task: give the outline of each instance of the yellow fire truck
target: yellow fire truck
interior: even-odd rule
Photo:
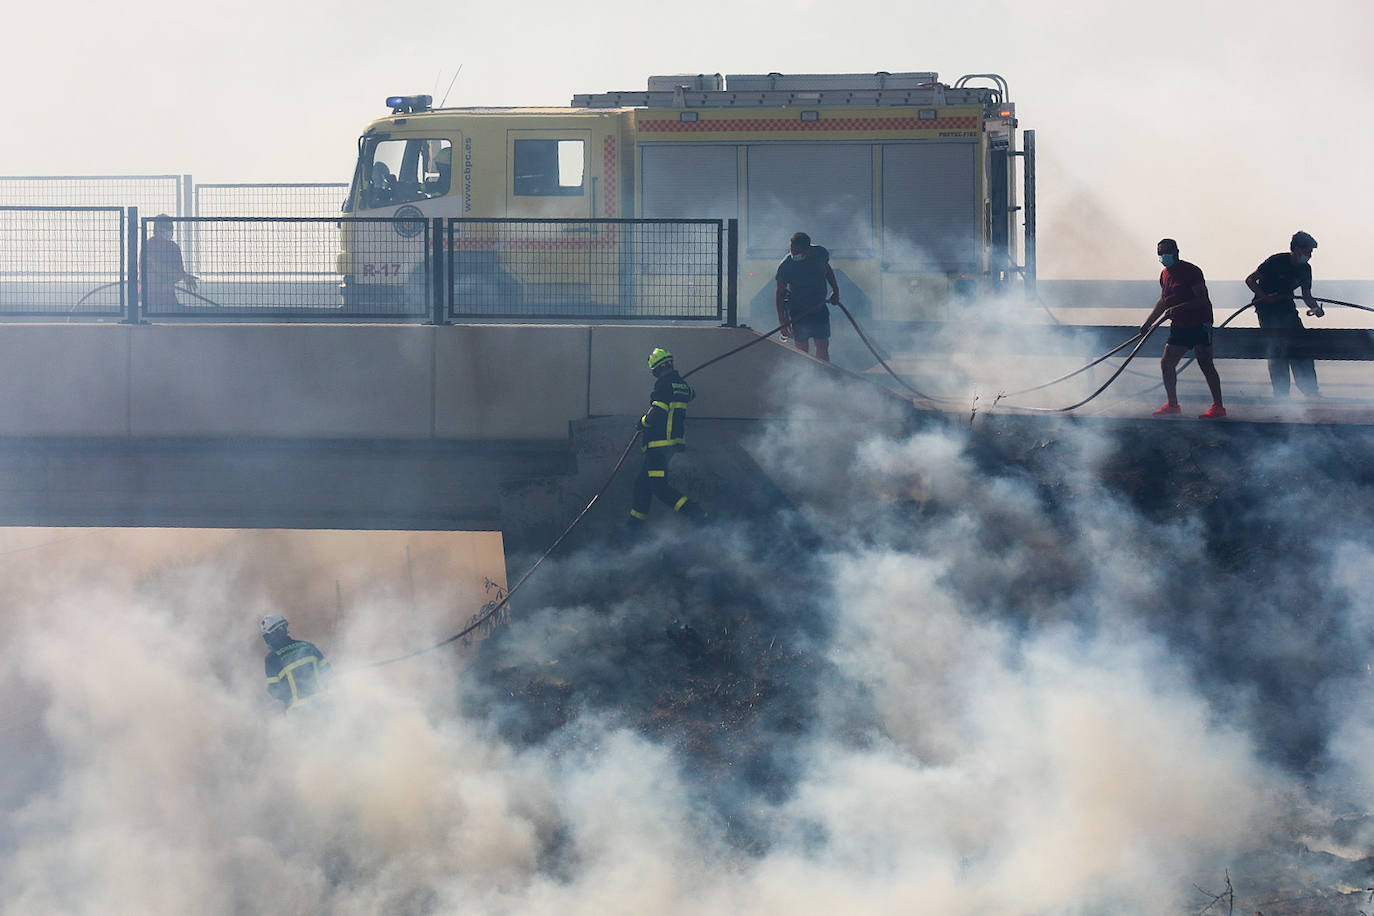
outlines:
[[[967,75],[947,86],[931,71],[880,74],[652,76],[646,90],[575,95],[568,108],[432,108],[428,95],[388,98],[393,113],[370,124],[359,141],[359,158],[345,211],[356,217],[383,217],[416,229],[433,217],[739,220],[739,300],[745,313],[773,315],[773,275],[794,231],[802,230],[830,251],[846,304],[873,317],[896,320],[939,317],[952,296],[1034,274],[1034,131],[1024,131],[1025,149],[1017,149],[1017,118],[1004,79],[994,74]],[[399,255],[382,244],[393,230],[382,225],[345,227],[340,263],[344,294],[362,300],[398,294],[423,282],[418,255]],[[451,281],[456,287],[477,277],[513,293],[532,281],[511,258],[511,246],[491,238],[467,241]],[[1019,202],[1016,159],[1023,158],[1024,212]],[[577,295],[571,280],[560,288],[563,295]]]

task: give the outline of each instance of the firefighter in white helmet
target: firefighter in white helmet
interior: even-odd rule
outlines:
[[[265,660],[265,670],[268,692],[283,704],[285,709],[291,710],[316,700],[324,694],[331,668],[321,651],[311,642],[293,639],[288,632],[288,622],[280,614],[269,614],[260,620],[261,635],[269,647]]]

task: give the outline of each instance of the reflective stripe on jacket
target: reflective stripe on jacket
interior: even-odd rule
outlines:
[[[306,641],[296,640],[268,653],[265,660],[265,667],[268,691],[289,710],[318,698],[325,690],[327,677],[331,670],[330,665],[316,646]]]
[[[675,370],[658,378],[651,396],[650,408],[640,421],[644,431],[643,450],[685,446],[687,406],[694,398],[694,391]]]

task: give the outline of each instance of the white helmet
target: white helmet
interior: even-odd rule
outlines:
[[[263,617],[260,622],[261,635],[265,638],[271,633],[279,629],[284,630],[287,626],[287,622],[285,618],[278,614],[270,614]]]

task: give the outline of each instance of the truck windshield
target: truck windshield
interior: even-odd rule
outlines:
[[[359,163],[355,175],[353,192],[350,196],[351,210],[367,210],[432,199],[446,195],[450,190],[452,171],[452,143],[446,138],[365,139],[361,146]]]

